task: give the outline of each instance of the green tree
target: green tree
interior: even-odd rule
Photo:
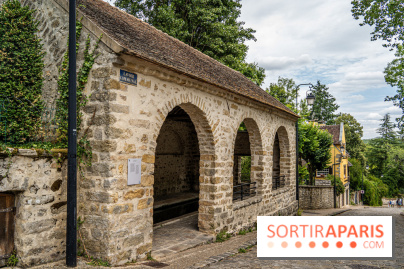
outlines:
[[[254,63],[247,63],[245,60],[247,53],[248,47],[244,42],[248,40],[256,40],[254,36],[255,30],[243,27],[244,22],[238,21],[241,11],[241,0],[227,0],[223,1],[219,0],[116,0],[115,5],[120,8],[133,15],[144,20],[158,29],[178,39],[226,65],[240,72],[257,84],[261,85],[265,77],[265,70]]]
[[[396,58],[392,62],[388,64],[384,71],[385,75],[385,81],[392,87],[397,86],[397,94],[393,96],[387,96],[384,101],[392,101],[395,106],[399,107],[402,111],[402,116],[396,119],[399,128],[401,129],[404,122],[404,99],[403,101],[404,93],[404,49],[402,45],[398,45],[397,50],[395,54]]]
[[[278,82],[276,83],[270,83],[270,87],[266,89],[267,92],[289,108],[293,110],[295,110],[295,106],[296,98],[298,93],[298,89],[296,84],[293,79],[278,77]]]
[[[7,120],[7,127],[0,125],[0,138],[3,140],[11,138],[13,143],[23,143],[35,138],[37,135],[41,125],[40,119],[43,107],[41,99],[41,90],[43,83],[43,69],[44,65],[43,60],[44,55],[40,39],[36,36],[38,23],[33,18],[33,11],[26,7],[22,7],[19,1],[15,0],[8,0],[2,6],[0,10],[0,99],[7,100],[7,109],[1,113]]]
[[[404,189],[404,148],[400,145],[392,145],[388,153],[388,158],[385,169],[383,173],[382,181],[388,186],[388,196],[393,197],[400,193],[400,190]]]
[[[365,25],[374,26],[374,30],[372,33],[372,41],[380,39],[386,42],[383,46],[393,48],[403,43],[404,39],[404,31],[402,14],[404,14],[404,3],[399,0],[352,0],[352,10],[353,17],[357,20],[362,19],[361,26]]]
[[[367,179],[365,180],[364,181],[364,187],[365,193],[363,199],[364,203],[369,205],[372,206],[381,206],[382,204],[382,198],[388,194],[388,188],[383,182],[381,179],[376,177],[372,175],[368,175]]]
[[[364,170],[363,167],[362,163],[358,160],[353,158],[350,158],[349,161],[352,165],[349,169],[350,175],[350,179],[349,177],[350,183],[350,189],[356,191],[356,190],[360,190],[362,187],[362,178]]]
[[[345,188],[343,183],[339,177],[335,177],[336,194],[338,196],[344,193],[345,192]],[[334,186],[334,176],[330,174],[325,178],[331,181],[331,185]]]
[[[396,49],[396,59],[389,63],[385,71],[385,82],[392,86],[397,86],[397,94],[394,96],[387,96],[384,101],[392,101],[394,105],[402,109],[403,115],[404,115],[404,104],[403,100],[404,94],[404,64],[404,51],[403,47],[404,35],[404,22],[403,17],[404,9],[404,5],[403,1],[395,0],[352,0],[352,14],[356,20],[362,19],[361,26],[365,25],[374,26],[371,39],[372,41],[380,39],[386,42],[382,46],[390,48],[390,50]],[[399,125],[403,124],[404,120],[404,116],[401,117],[396,119]]]
[[[309,173],[310,185],[314,185],[314,176],[316,170],[322,170],[326,168],[328,164],[331,157],[331,153],[330,148],[332,144],[332,135],[325,131],[320,129],[312,123],[299,122],[299,157],[307,162],[307,168]]]
[[[298,87],[293,79],[278,77],[277,83],[271,83],[269,88],[265,91],[278,100],[292,110],[296,112],[304,119],[308,119],[310,112],[309,106],[307,105],[306,100],[301,100],[298,104],[298,111],[296,111],[296,98],[298,94],[300,88]]]
[[[394,130],[394,124],[391,122],[389,113],[388,113],[384,115],[384,117],[380,120],[381,122],[380,126],[377,130],[377,131],[381,136],[381,137],[385,142],[392,143],[396,138],[396,133]]]
[[[313,93],[315,96],[315,100],[310,116],[310,120],[324,121],[328,125],[335,124],[335,119],[337,118],[337,114],[335,114],[336,110],[340,107],[336,103],[336,99],[328,91],[329,88],[317,81],[317,84],[313,86]]]
[[[379,177],[382,175],[387,163],[388,152],[390,148],[390,145],[386,143],[384,139],[380,138],[375,138],[370,140],[369,141],[366,151],[365,155],[370,169],[370,173]]]
[[[365,158],[364,154],[366,147],[362,140],[363,132],[363,128],[361,124],[351,115],[346,113],[342,113],[336,120],[336,124],[344,123],[344,125],[346,144],[346,148],[352,158],[359,160],[362,164],[363,167],[365,163]]]

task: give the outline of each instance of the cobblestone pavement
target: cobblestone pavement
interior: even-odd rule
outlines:
[[[223,269],[228,268],[306,268],[331,268],[362,269],[385,268],[404,268],[404,216],[399,214],[403,212],[403,208],[368,208],[363,208],[353,209],[340,214],[343,216],[393,216],[393,218],[396,222],[395,239],[395,260],[313,260],[261,260],[257,258],[257,250],[256,246],[246,253],[241,253],[205,267],[203,268],[219,268]]]

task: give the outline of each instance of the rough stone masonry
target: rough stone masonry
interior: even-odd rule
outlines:
[[[200,231],[212,234],[225,230],[232,233],[255,224],[258,215],[294,215],[297,211],[295,172],[295,124],[298,116],[239,73],[231,69],[139,20],[100,0],[83,0],[78,3],[78,16],[83,23],[82,45],[89,34],[93,45],[100,36],[101,42],[97,51],[98,55],[84,92],[91,98],[84,110],[83,130],[88,130],[92,147],[93,157],[92,167],[84,168],[85,172],[78,185],[78,214],[84,221],[81,231],[87,250],[92,256],[106,260],[116,265],[143,258],[151,251],[153,242],[153,205],[157,194],[187,191],[195,192],[199,195],[198,214],[198,226]],[[57,86],[58,69],[67,46],[68,9],[66,0],[21,1],[35,10],[46,55],[44,72],[45,82],[43,99],[52,104],[57,97]],[[251,182],[256,182],[257,195],[243,200],[233,201],[234,149],[239,126],[243,121],[247,129],[251,159]],[[62,259],[64,248],[62,241],[51,248],[58,254],[50,257],[49,248],[41,245],[48,239],[33,231],[38,236],[32,239],[37,248],[29,253],[21,251],[23,257],[30,257],[30,264],[47,262],[53,259]],[[141,184],[127,185],[128,159],[141,159]],[[53,221],[48,209],[47,232],[52,233],[58,231],[63,239],[63,221]],[[274,161],[277,166],[277,175],[284,176],[281,187],[272,189]],[[174,186],[156,181],[162,174],[178,178]],[[137,75],[136,83],[128,83],[121,78],[122,71]],[[31,208],[21,207],[18,212],[28,218]],[[276,134],[278,148],[274,158],[273,150]],[[17,197],[17,204],[28,201]],[[79,53],[79,65],[83,59]],[[175,111],[183,111],[175,116]],[[62,187],[66,179],[62,177]],[[19,169],[13,165],[10,169]]]

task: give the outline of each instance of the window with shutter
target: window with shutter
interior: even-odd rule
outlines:
[[[15,199],[13,194],[0,193],[0,265],[6,262],[12,253],[14,249],[14,231],[15,209]]]

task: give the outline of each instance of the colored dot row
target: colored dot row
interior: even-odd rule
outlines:
[[[299,241],[296,241],[298,242],[295,242],[295,246],[296,248],[300,248],[304,245]],[[288,243],[285,241],[284,240],[281,244],[282,249],[283,248],[287,248],[288,247]],[[308,244],[310,248],[314,248],[316,247],[316,243],[313,241],[312,241]],[[329,247],[329,243],[326,241],[325,241],[321,244],[323,248],[327,248]],[[339,240],[336,244],[337,249],[338,248],[342,248],[343,247],[343,243],[340,241]],[[348,245],[352,248],[356,248],[357,244],[357,243],[353,241]],[[270,242],[266,245],[270,248],[272,248],[274,247],[274,243],[272,242]]]

